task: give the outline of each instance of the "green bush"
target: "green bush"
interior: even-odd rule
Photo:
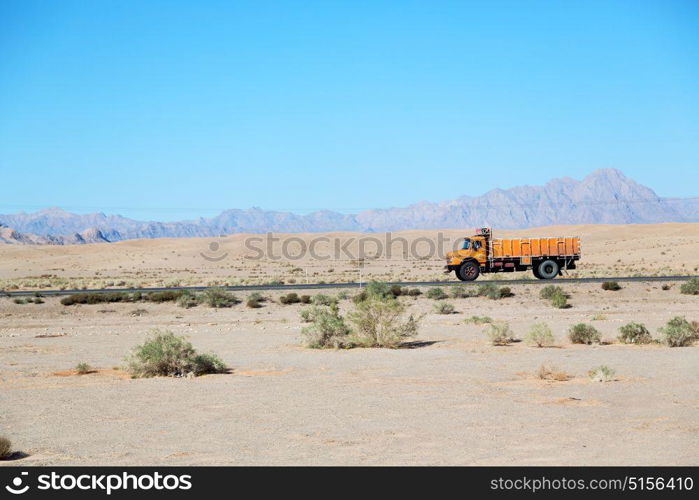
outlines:
[[[602,365],[589,371],[588,374],[592,381],[599,382],[609,382],[614,380],[615,370],[605,365]]]
[[[699,278],[693,278],[688,281],[682,284],[679,291],[683,294],[692,295],[699,295]]]
[[[279,300],[281,304],[286,305],[295,304],[300,302],[300,299],[297,293],[293,292],[292,292],[285,295],[281,296]]]
[[[526,336],[526,342],[531,345],[535,345],[539,347],[548,347],[553,345],[555,340],[551,330],[546,323],[540,322],[541,323],[536,323],[531,326],[529,331]]]
[[[262,303],[263,301],[262,297],[258,294],[253,293],[247,298],[246,303],[246,307],[251,308],[259,308],[263,307]]]
[[[157,291],[148,293],[143,296],[143,300],[156,303],[171,302],[175,302],[183,295],[184,291],[178,290],[168,290],[166,291]]]
[[[570,306],[567,301],[567,295],[560,293],[555,293],[551,298],[551,304],[554,308],[563,309],[569,308]]]
[[[27,299],[19,298],[14,298],[13,301],[15,304],[19,304],[20,305],[28,303]]]
[[[462,285],[456,285],[451,287],[451,298],[466,298],[471,297],[475,295],[473,288],[468,289]]]
[[[612,291],[617,291],[621,289],[621,286],[615,281],[607,281],[602,283],[601,287],[603,290]]]
[[[394,348],[399,347],[407,339],[413,337],[417,334],[418,322],[412,315],[405,321],[401,319],[406,307],[398,300],[392,300],[373,295],[356,305],[355,310],[348,314],[349,321],[355,326],[355,331],[352,337],[352,344],[363,347],[385,347]]]
[[[10,440],[5,437],[0,436],[0,459],[4,459],[9,458],[12,453],[12,445]]]
[[[426,297],[430,299],[437,300],[442,300],[447,298],[448,296],[445,292],[443,288],[439,287],[435,287],[429,289],[426,294]]]
[[[551,285],[547,285],[541,289],[539,294],[540,298],[547,300],[552,300],[553,296],[558,294],[566,296],[567,295],[564,291],[560,286]]]
[[[188,308],[196,307],[199,303],[199,299],[195,294],[188,290],[184,290],[177,299],[176,303],[179,307]]]
[[[463,321],[468,324],[469,323],[479,325],[493,323],[493,319],[487,316],[479,316],[475,315],[468,318]]]
[[[691,345],[697,338],[697,334],[692,325],[683,317],[678,316],[671,319],[665,326],[660,328],[659,331],[663,342],[670,347],[682,347]]]
[[[317,305],[328,306],[337,302],[337,299],[323,294],[318,294],[312,297],[311,302],[313,305]]]
[[[89,364],[82,362],[76,365],[75,369],[76,373],[82,375],[87,374],[93,371],[92,367]]]
[[[579,324],[572,325],[569,330],[569,338],[573,344],[586,344],[599,343],[601,340],[601,336],[598,330],[591,325],[583,323],[577,323]]]
[[[218,357],[212,354],[199,354],[184,337],[176,336],[173,332],[154,329],[149,332],[145,342],[141,345],[135,347],[131,355],[127,360],[129,373],[134,377],[174,376],[178,377],[192,374],[196,376],[208,373],[221,373],[226,371],[226,366]]]
[[[434,309],[436,313],[446,315],[455,313],[455,309],[453,305],[443,301],[439,301],[438,303],[434,304]]]
[[[240,303],[240,300],[234,295],[222,288],[218,287],[211,288],[207,288],[202,294],[201,298],[203,303],[213,308],[224,308],[231,307],[236,304]]]
[[[479,296],[486,297],[492,300],[497,300],[503,298],[509,297],[513,295],[509,287],[498,287],[497,285],[490,283],[486,283],[488,284],[483,284],[478,287],[477,294]]]
[[[648,330],[643,324],[632,322],[619,328],[620,333],[618,337],[619,341],[626,344],[646,344],[652,342],[652,338]]]
[[[342,348],[351,347],[350,330],[347,326],[336,305],[330,307],[312,306],[301,311],[301,316],[304,321],[312,324],[302,329],[302,334],[306,346],[312,348]]]
[[[121,302],[133,302],[138,299],[133,296],[125,292],[89,292],[85,293],[74,294],[64,297],[60,301],[62,305],[68,306],[76,304],[95,304]]]
[[[422,293],[420,289],[416,288],[412,288],[407,291],[407,295],[414,297],[420,296]],[[406,293],[403,294],[406,295]]]
[[[300,303],[305,304],[310,304],[312,299],[311,298],[309,295],[301,295],[299,298]]]
[[[492,344],[496,346],[508,345],[510,343],[514,340],[512,332],[507,322],[495,322],[488,324],[485,333]]]
[[[307,323],[311,322],[313,317],[313,307],[309,307],[301,310],[299,313],[302,322]]]

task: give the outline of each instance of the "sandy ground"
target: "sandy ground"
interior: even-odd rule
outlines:
[[[443,274],[444,254],[473,231],[469,230],[413,231],[370,234],[345,233],[272,235],[279,240],[267,240],[265,235],[238,234],[215,239],[207,238],[136,240],[107,244],[47,246],[0,245],[0,289],[94,288],[127,286],[226,285],[265,283],[275,281],[290,283],[319,282],[355,282],[359,280],[418,281],[449,279]],[[517,231],[495,231],[495,237],[579,235],[582,242],[582,258],[578,269],[570,276],[597,276],[699,274],[699,223],[691,224],[670,223],[649,225],[589,225],[536,228]],[[530,273],[484,275],[480,279],[532,277]]]
[[[497,301],[484,298],[451,299],[459,314],[435,315],[432,300],[405,298],[412,313],[425,313],[416,347],[401,349],[308,350],[300,346],[299,305],[284,306],[271,302],[256,311],[240,305],[219,310],[202,307],[186,310],[170,304],[109,304],[64,307],[54,297],[41,304],[14,304],[9,298],[0,299],[0,435],[7,435],[26,458],[0,463],[8,465],[137,464],[300,464],[699,465],[699,346],[682,348],[614,344],[618,326],[632,320],[644,322],[652,332],[676,314],[699,320],[699,297],[680,295],[677,284],[663,291],[660,283],[630,283],[618,292],[602,291],[598,284],[566,285],[573,308],[558,310],[539,298],[537,285],[513,286],[515,296]],[[191,379],[130,379],[120,370],[124,357],[155,326],[187,335],[197,349],[218,353],[234,372]],[[481,326],[463,323],[472,314],[507,320],[520,338],[533,321],[547,321],[557,337],[557,348],[533,348],[522,342],[501,348],[488,345]],[[588,346],[571,345],[564,334],[569,325],[582,321],[593,323],[612,344]],[[533,373],[544,363],[554,365],[573,376],[566,382],[540,381]],[[602,383],[590,381],[587,371],[604,363],[616,370],[616,381]],[[79,376],[64,373],[83,361],[99,369],[97,373]],[[31,249],[31,252],[60,252],[64,249]],[[148,311],[139,316],[130,315],[137,307]],[[352,305],[343,300],[343,311]]]

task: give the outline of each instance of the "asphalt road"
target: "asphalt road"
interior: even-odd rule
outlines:
[[[691,276],[648,276],[614,277],[574,278],[558,278],[551,280],[525,279],[505,280],[485,280],[468,282],[454,281],[398,282],[389,282],[388,284],[408,287],[427,286],[450,286],[459,284],[470,286],[488,283],[503,285],[528,284],[533,285],[541,285],[555,283],[577,283],[614,281],[621,282],[647,282],[670,281],[685,281],[699,276]],[[10,296],[59,295],[67,295],[83,293],[138,292],[142,293],[173,290],[179,290],[202,291],[210,287],[195,286],[193,287],[165,287],[143,288],[115,288],[60,290],[33,290],[11,291],[0,291],[0,295]],[[350,288],[359,288],[367,283],[351,282],[350,283],[312,284],[257,285],[244,285],[221,287],[230,291],[294,290],[304,290]]]

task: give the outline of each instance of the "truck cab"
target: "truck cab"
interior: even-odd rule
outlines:
[[[456,271],[459,278],[465,281],[470,281],[477,278],[481,271],[481,267],[486,265],[487,259],[488,239],[490,235],[490,228],[481,228],[477,234],[464,238],[460,249],[447,253],[447,261],[446,272]]]

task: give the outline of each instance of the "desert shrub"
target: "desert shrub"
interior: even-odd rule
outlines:
[[[156,303],[173,302],[177,301],[184,291],[176,290],[168,290],[164,291],[160,291],[150,292],[142,296],[143,300]]]
[[[617,291],[621,289],[621,286],[615,281],[607,281],[602,283],[601,287],[603,290],[612,291]]]
[[[572,325],[569,330],[569,338],[573,344],[586,344],[599,343],[601,339],[601,336],[598,330],[591,325],[583,323],[577,323],[579,324]]]
[[[227,371],[227,367],[223,361],[219,357],[212,353],[196,353],[192,360],[193,368],[191,371],[195,376],[213,373],[224,373]]]
[[[683,294],[692,295],[699,295],[699,278],[693,278],[688,281],[682,284],[679,291]]]
[[[301,295],[299,298],[300,303],[305,304],[310,304],[312,300],[311,296],[309,295]]]
[[[565,296],[566,294],[563,289],[559,286],[551,285],[547,285],[542,288],[539,295],[541,299],[551,300],[553,296],[557,294],[561,294]]]
[[[329,306],[332,304],[337,302],[336,298],[326,295],[322,294],[318,294],[312,297],[311,302],[314,305],[318,305]]]
[[[297,293],[293,292],[287,294],[280,297],[279,300],[281,304],[286,305],[295,304],[300,302],[300,299]]]
[[[42,298],[38,297],[35,297],[33,300],[34,304],[41,304],[45,302]]]
[[[667,291],[671,289],[671,286],[667,284],[663,284],[661,287],[661,288],[663,291]]]
[[[218,287],[214,287],[205,289],[201,296],[202,302],[213,308],[224,308],[231,307],[236,304],[240,303],[240,300],[234,295],[222,288]]]
[[[395,286],[390,286],[386,283],[373,281],[368,283],[364,289],[352,299],[355,304],[358,304],[370,298],[375,297],[381,299],[395,299],[396,297],[404,294],[400,287]]]
[[[420,296],[422,293],[420,289],[416,288],[412,288],[407,291],[407,295],[414,297]],[[406,294],[405,292],[404,295]]]
[[[353,344],[362,347],[383,347],[396,348],[406,339],[413,337],[417,334],[418,322],[412,315],[406,320],[401,319],[406,308],[402,303],[396,300],[390,300],[376,296],[371,296],[357,304],[354,310],[347,316],[356,328],[353,334]]]
[[[309,308],[305,308],[300,311],[299,314],[301,319],[303,323],[308,323],[312,321],[313,313],[313,309],[314,308],[310,307]]]
[[[535,345],[541,347],[550,346],[554,344],[554,338],[551,330],[546,323],[540,322],[542,323],[536,323],[531,326],[526,336],[526,342],[531,345]]]
[[[339,311],[335,304],[330,307],[312,306],[301,311],[301,318],[312,324],[302,329],[302,334],[306,346],[312,348],[342,348],[351,346],[350,331]]]
[[[19,305],[25,304],[27,303],[27,299],[19,298],[14,298],[13,301],[16,304],[21,304]]]
[[[338,293],[337,298],[339,300],[346,300],[350,297],[349,296],[348,292],[344,291],[340,291],[342,292]]]
[[[445,292],[443,288],[439,287],[435,287],[429,289],[426,294],[426,297],[430,299],[437,300],[442,300],[447,298],[448,296]]]
[[[678,316],[671,319],[665,326],[660,328],[659,331],[663,342],[670,347],[682,347],[691,345],[697,338],[697,334],[692,325],[683,317]]]
[[[145,309],[140,308],[138,309],[132,310],[129,314],[130,316],[139,317],[143,315],[148,314],[148,311]]]
[[[493,323],[493,319],[487,316],[479,316],[475,315],[468,318],[463,321],[468,324],[469,323],[479,325]]]
[[[509,297],[513,295],[509,287],[500,287],[492,283],[487,283],[479,286],[476,294],[479,296],[486,297],[492,300],[497,300],[502,298]]]
[[[0,459],[6,459],[11,455],[12,451],[12,445],[10,440],[5,437],[0,436]]]
[[[549,366],[542,364],[535,373],[536,377],[542,380],[559,381],[566,381],[570,379],[570,375],[564,371],[559,369],[554,366]]]
[[[199,299],[195,294],[188,290],[184,290],[177,299],[176,303],[179,307],[188,308],[196,307],[199,303]]]
[[[602,365],[589,371],[588,374],[592,381],[599,382],[609,382],[614,380],[615,370],[605,365]]]
[[[554,308],[563,309],[569,308],[570,306],[567,301],[567,295],[560,293],[555,293],[551,298],[551,304]]]
[[[132,302],[136,299],[131,295],[125,292],[88,292],[69,295],[61,299],[61,304],[67,306],[78,304],[96,304],[103,303],[126,302]]]
[[[620,342],[628,344],[646,344],[652,342],[652,338],[648,330],[643,324],[632,322],[619,328],[619,334],[618,338]]]
[[[455,313],[455,309],[453,305],[449,303],[442,301],[437,302],[439,303],[434,304],[434,309],[436,313],[440,314],[444,314],[446,315]]]
[[[451,287],[451,298],[465,298],[473,296],[473,289],[468,289],[462,285],[456,285]]]
[[[513,334],[507,322],[499,322],[501,321],[488,324],[485,333],[492,344],[496,346],[506,345],[510,343],[514,340]]]
[[[135,347],[130,357],[127,358],[129,371],[133,377],[174,376],[184,376],[190,374],[199,375],[207,373],[221,373],[226,371],[226,366],[218,357],[212,354],[199,354],[184,337],[176,336],[174,332],[152,329],[144,343]]]
[[[75,369],[76,373],[82,375],[90,373],[92,371],[92,367],[89,364],[82,362],[76,365]]]
[[[247,299],[246,303],[246,307],[251,308],[259,308],[263,307],[262,302],[262,298],[258,295],[260,294],[255,295],[253,292]]]

